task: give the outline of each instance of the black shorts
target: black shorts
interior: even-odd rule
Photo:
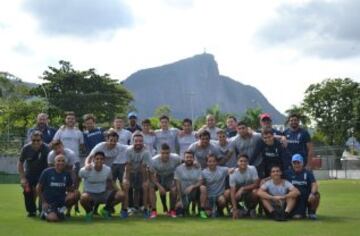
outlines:
[[[114,181],[120,180],[119,181],[121,184],[123,181],[123,177],[125,172],[125,168],[126,164],[125,163],[123,164],[118,164],[114,163],[116,164],[112,164],[111,168],[112,172],[112,176]]]

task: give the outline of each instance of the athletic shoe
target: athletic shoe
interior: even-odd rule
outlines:
[[[317,219],[317,215],[314,213],[311,214],[310,215],[309,213],[308,218],[312,220],[316,220]]]
[[[157,211],[153,210],[152,212],[151,210],[151,213],[149,217],[151,219],[157,218]]]
[[[120,218],[124,219],[128,218],[129,214],[128,215],[128,211],[124,210],[121,210],[120,214]]]
[[[91,222],[93,217],[93,213],[91,212],[85,214],[85,219],[87,222]]]
[[[176,211],[175,210],[171,210],[170,213],[170,217],[172,218],[176,218],[177,216],[176,215]]]
[[[36,217],[36,212],[29,212],[27,215],[27,217]]]
[[[166,216],[171,217],[171,215],[170,211],[166,211]]]
[[[103,208],[100,210],[100,215],[106,219],[110,219],[111,217],[111,213],[107,210]]]
[[[200,218],[204,219],[207,219],[208,217],[206,212],[202,210],[199,212]]]
[[[294,219],[298,219],[296,220],[301,219],[304,217],[300,214],[295,214],[295,216],[294,214],[292,218]]]
[[[275,219],[277,221],[287,221],[287,215],[288,213],[281,211],[283,212],[277,212],[276,215],[277,215]]]
[[[144,209],[143,215],[144,219],[148,219],[150,217],[150,213],[148,209]]]

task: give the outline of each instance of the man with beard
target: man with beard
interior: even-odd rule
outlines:
[[[45,144],[50,144],[56,132],[56,129],[48,125],[48,115],[45,113],[39,113],[37,117],[37,122],[36,126],[28,130],[27,135],[27,142],[30,142],[31,140],[31,136],[34,131],[40,131],[42,134],[42,139]]]
[[[177,167],[175,171],[174,178],[176,186],[177,194],[177,198],[176,209],[177,215],[185,215],[189,213],[189,206],[191,202],[199,203],[200,191],[200,187],[202,179],[202,173],[200,168],[194,164],[194,159],[195,161],[194,154],[190,151],[185,151],[184,156],[184,163]]]
[[[162,201],[164,212],[166,212],[169,217],[175,218],[176,216],[175,208],[176,198],[176,187],[174,181],[174,174],[176,167],[181,164],[181,159],[178,155],[174,153],[170,153],[170,147],[165,142],[161,147],[160,153],[152,158],[150,168],[150,194],[149,196],[151,200],[152,210],[150,218],[157,218],[156,203],[156,197],[155,192],[157,187]],[[168,210],[165,197],[167,192],[170,192],[170,212]]]
[[[299,120],[299,115],[295,114],[291,114],[288,118],[289,128],[284,131],[284,135],[286,136],[288,145],[287,144],[287,148],[289,151],[291,156],[295,154],[300,154],[304,159],[304,166],[308,169],[312,168],[311,167],[311,162],[314,154],[313,153],[313,143],[312,145],[310,134],[304,129],[300,127]]]
[[[17,164],[17,168],[19,173],[21,186],[23,187],[23,192],[25,203],[26,210],[28,213],[28,217],[32,217],[36,216],[37,207],[36,206],[36,197],[37,199],[36,189],[35,189],[42,171],[47,168],[47,158],[49,151],[49,149],[47,145],[43,143],[42,138],[42,133],[39,131],[35,131],[31,133],[31,141],[22,148],[19,160]],[[39,200],[39,211],[41,211],[41,203]]]
[[[149,201],[148,197],[149,187],[149,183],[148,168],[150,164],[151,160],[150,151],[145,147],[142,132],[138,131],[133,134],[132,141],[133,145],[129,146],[126,152],[126,164],[124,178],[123,183],[126,187],[126,189],[132,188],[134,191],[134,206],[139,208],[140,189],[142,189],[143,197],[142,195],[144,210],[144,217],[147,218],[149,217]]]

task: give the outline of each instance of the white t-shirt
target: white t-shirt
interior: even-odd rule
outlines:
[[[75,154],[77,161],[79,161],[80,151],[80,145],[84,143],[84,139],[83,134],[77,127],[73,128],[63,127],[65,128],[60,128],[56,133],[53,139],[54,140],[61,140],[65,148],[71,149]]]

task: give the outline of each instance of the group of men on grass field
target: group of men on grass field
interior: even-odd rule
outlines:
[[[167,216],[174,218],[181,216],[197,215],[201,218],[230,216],[234,219],[264,215],[276,220],[282,221],[292,218],[302,218],[317,219],[316,212],[320,198],[318,186],[310,167],[313,149],[309,133],[300,127],[298,115],[294,114],[288,117],[289,128],[282,132],[272,128],[271,116],[265,113],[260,116],[261,129],[257,131],[251,130],[244,121],[239,121],[233,116],[227,117],[227,126],[224,130],[217,127],[214,116],[208,114],[206,124],[196,132],[192,130],[192,120],[183,119],[182,129],[171,128],[169,116],[160,116],[160,130],[152,130],[150,119],[142,120],[142,126],[137,124],[137,116],[134,112],[128,113],[129,125],[126,129],[124,117],[116,117],[113,122],[113,127],[106,131],[96,127],[95,118],[91,113],[84,116],[84,131],[78,130],[74,112],[66,112],[64,125],[57,130],[49,126],[47,114],[42,113],[37,116],[37,125],[28,132],[28,142],[22,149],[18,164],[18,169],[24,196],[26,210],[30,218],[36,216],[38,211],[41,218],[54,222],[70,217],[71,210],[74,205],[75,213],[79,212],[79,202],[86,213],[84,218],[90,222],[96,214],[108,219],[117,214],[124,219],[136,213],[141,213],[146,218],[153,219],[158,216],[157,201],[157,191],[164,211]],[[115,206],[121,203],[121,209],[119,213],[115,211]],[[80,158],[81,152],[86,153],[86,158]],[[78,191],[82,180],[83,192]]]

